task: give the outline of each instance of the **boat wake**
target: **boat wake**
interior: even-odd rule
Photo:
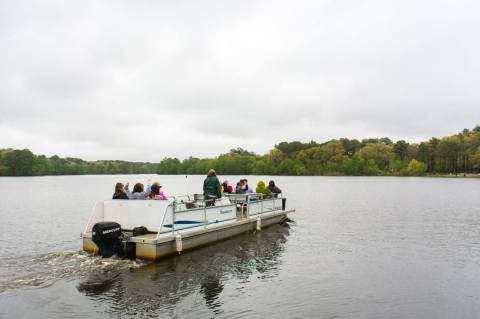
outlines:
[[[102,278],[103,285],[108,281],[107,279],[111,277],[110,273],[117,274],[121,271],[131,269],[140,268],[146,266],[150,262],[125,260],[117,258],[110,258],[106,259],[80,251],[66,251],[62,252],[57,252],[26,259],[21,261],[11,261],[10,265],[2,265],[2,267],[9,267],[17,268],[19,275],[12,275],[5,279],[0,281],[0,293],[13,289],[26,288],[42,288],[50,286],[59,280],[64,279],[70,280],[82,278],[93,273],[102,274]],[[81,291],[88,291],[97,289],[96,283],[89,280],[84,285],[80,284],[77,288]]]

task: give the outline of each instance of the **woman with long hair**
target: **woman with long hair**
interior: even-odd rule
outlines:
[[[124,184],[119,182],[115,184],[115,191],[113,195],[112,199],[120,199],[127,200],[129,199],[124,187]]]
[[[150,185],[147,185],[146,190],[144,190],[144,185],[141,183],[137,183],[135,184],[132,192],[130,192],[129,187],[129,183],[127,182],[125,186],[125,190],[127,194],[129,199],[136,199],[134,200],[141,199],[145,199],[151,194]]]

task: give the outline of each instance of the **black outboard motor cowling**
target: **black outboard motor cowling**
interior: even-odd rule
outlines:
[[[108,258],[115,254],[121,253],[121,244],[120,237],[122,233],[121,230],[121,225],[115,222],[110,222],[100,222],[95,224],[92,229],[92,241],[98,246],[100,255],[104,258]]]

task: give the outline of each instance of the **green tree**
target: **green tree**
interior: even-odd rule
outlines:
[[[268,155],[269,159],[275,163],[277,165],[279,165],[283,160],[287,158],[287,155],[280,150],[276,148],[271,150],[270,150]]]
[[[295,158],[295,159],[303,164],[307,171],[311,175],[322,175],[322,163],[326,157],[325,152],[322,147],[316,146],[297,152]]]
[[[395,157],[391,162],[390,165],[390,174],[397,176],[401,176],[408,175],[407,169],[408,163],[406,160],[402,160],[398,158]]]
[[[431,142],[423,142],[419,144],[416,159],[426,164],[427,166],[427,171],[429,172],[433,172],[434,170],[434,148]]]
[[[393,151],[396,156],[400,159],[403,160],[407,157],[408,151],[408,143],[407,143],[403,140],[398,140],[394,145]]]
[[[407,169],[407,171],[408,175],[413,176],[419,176],[424,175],[427,170],[427,166],[426,164],[421,162],[414,159],[412,159],[409,163]]]
[[[291,142],[282,142],[277,145],[275,145],[275,148],[287,155],[290,155],[303,149],[308,148],[308,144],[306,145],[298,141],[295,141]]]
[[[5,154],[5,164],[4,164],[7,168],[7,174],[13,176],[33,176],[33,167],[35,163],[35,158],[33,153],[27,149],[22,150],[14,150]]]
[[[389,166],[392,155],[392,146],[383,144],[368,144],[360,150],[360,154],[365,161],[367,162],[371,160],[375,163],[377,168],[381,170],[385,170]]]
[[[472,168],[477,172],[479,172],[480,170],[480,147],[479,147],[474,151],[473,151],[470,157],[471,158]]]
[[[32,174],[37,176],[42,175],[50,175],[54,173],[53,166],[46,156],[42,155],[38,156],[36,156],[32,170]]]
[[[343,145],[340,141],[336,140],[333,140],[321,146],[325,156],[324,161],[327,162],[341,163],[343,159],[344,153],[345,155],[345,150]]]
[[[343,145],[344,151],[345,149],[345,154],[350,157],[360,149],[362,145],[361,144],[358,140],[354,139],[352,140],[344,138],[341,138],[340,141]]]
[[[305,175],[307,171],[306,167],[300,161],[287,158],[281,162],[278,168],[279,173],[283,175]]]
[[[177,174],[181,172],[181,163],[178,158],[165,158],[158,164],[157,169],[157,174]]]
[[[446,173],[458,173],[458,162],[460,147],[460,139],[456,136],[448,136],[450,137],[445,137],[440,140],[436,149],[436,164],[441,172]]]
[[[345,160],[342,164],[341,172],[342,172],[347,175],[356,176],[364,175],[363,174],[364,167],[365,165],[365,161],[361,155],[359,154],[361,153],[355,153],[352,157]]]
[[[367,161],[366,165],[363,170],[363,173],[368,176],[374,176],[379,175],[381,174],[381,170],[379,169],[377,165],[373,159],[371,159]]]

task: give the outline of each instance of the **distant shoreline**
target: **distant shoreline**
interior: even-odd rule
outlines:
[[[107,160],[87,161],[77,158],[39,155],[33,154],[29,149],[0,149],[0,176],[45,176],[68,175],[106,175],[129,174],[201,175],[214,168],[219,175],[246,175],[293,176],[408,176],[461,177],[478,178],[480,171],[480,126],[477,125],[473,130],[466,129],[457,134],[439,139],[435,138],[419,143],[409,143],[403,140],[393,141],[389,137],[378,138],[356,139],[340,138],[321,143],[313,141],[303,143],[298,141],[288,142],[281,142],[268,152],[262,155],[240,148],[232,149],[228,152],[211,158],[199,158],[191,156],[182,160],[177,158],[165,157],[157,162],[131,162],[119,160]]]
[[[434,177],[453,178],[480,178],[480,174],[468,173],[464,175],[463,173],[457,175],[453,174],[441,174],[433,175],[435,174],[429,175],[424,176],[426,177]]]
[[[463,175],[463,173],[458,175],[452,174],[430,174],[417,176],[399,175],[341,175],[337,174],[325,175],[281,175],[259,174],[217,174],[220,176],[260,176],[283,177],[385,177],[408,178],[414,177],[419,178],[460,178],[473,179],[480,178],[480,174],[470,174]],[[141,175],[173,176],[206,176],[206,174],[169,174],[147,173],[117,173],[113,174],[75,174],[53,175],[26,175],[8,176],[0,175],[0,178],[13,178],[36,177],[61,177],[84,176],[109,176],[130,175],[134,176]]]

